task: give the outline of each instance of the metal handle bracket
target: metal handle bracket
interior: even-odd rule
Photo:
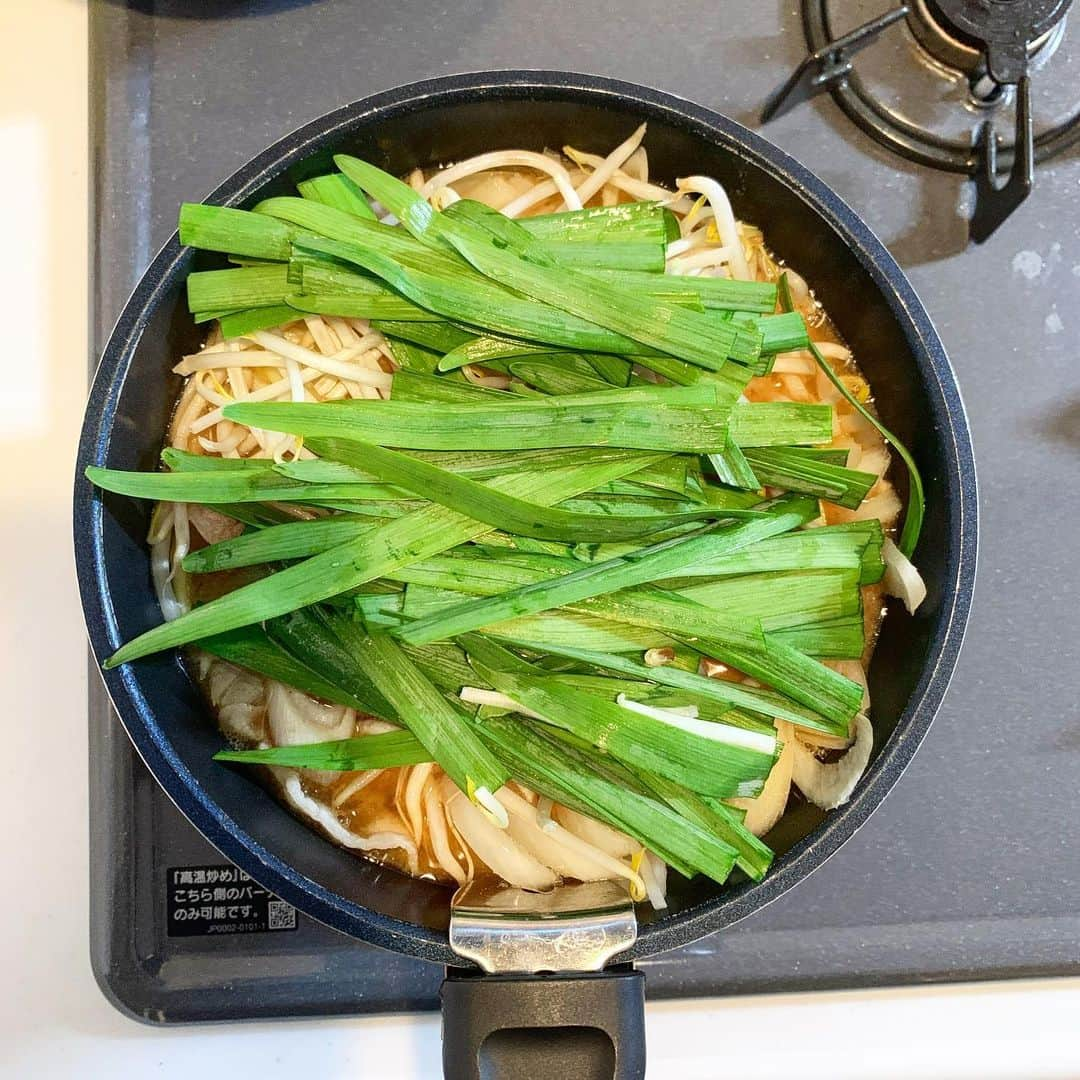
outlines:
[[[453,950],[489,973],[576,972],[598,971],[616,955],[630,949],[637,937],[637,924],[632,902],[623,883],[609,881],[563,886],[548,893],[532,893],[502,885],[472,883],[459,889],[452,901],[450,925],[450,944]]]

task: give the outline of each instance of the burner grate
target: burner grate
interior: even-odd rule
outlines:
[[[1036,135],[1034,129],[1030,73],[1047,60],[1060,42],[1070,0],[910,0],[838,37],[832,32],[826,0],[802,0],[804,30],[810,52],[793,74],[768,100],[761,115],[764,123],[827,89],[848,117],[881,145],[920,165],[972,177],[977,195],[969,227],[970,239],[980,243],[989,237],[1029,194],[1034,185],[1034,164],[1050,159],[1080,141],[1080,110]],[[1000,105],[1009,90],[1015,89],[1016,115],[1012,142],[1003,144],[990,117],[977,122],[967,139],[946,137],[905,118],[879,98],[860,77],[851,58],[900,21],[905,21],[922,48],[936,61],[967,76],[973,97],[982,105]]]

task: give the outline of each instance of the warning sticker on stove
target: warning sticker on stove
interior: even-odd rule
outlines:
[[[295,908],[260,886],[240,869],[227,865],[175,867],[167,869],[167,932],[169,936],[194,936],[292,930],[297,929],[297,914]]]

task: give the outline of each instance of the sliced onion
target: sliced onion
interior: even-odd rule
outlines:
[[[816,341],[814,344],[820,353],[828,359],[844,362],[850,361],[852,355],[850,350],[847,346],[840,343],[823,341]],[[809,300],[809,291],[804,281],[803,286],[807,293],[807,300]]]
[[[878,445],[869,447],[860,447],[860,453],[856,467],[862,471],[874,473],[880,477],[885,475],[891,462],[891,455],[883,442]]]
[[[197,648],[193,648],[190,654],[194,667],[196,678],[201,682],[205,681],[208,677],[214,665],[219,662],[216,657]]]
[[[208,696],[217,713],[218,725],[226,735],[245,744],[261,741],[265,735],[266,707],[265,703],[266,687],[264,680],[252,673],[217,658],[209,658],[203,673]]]
[[[476,788],[472,794],[474,804],[488,822],[498,829],[503,830],[508,827],[508,814],[506,809],[495,793],[485,786]]]
[[[810,749],[792,740],[794,747],[792,780],[807,799],[822,809],[831,810],[847,802],[868,765],[873,745],[873,728],[865,714],[859,713],[854,721],[855,741],[839,761],[827,764],[820,761]]]
[[[666,899],[667,867],[663,860],[651,852],[646,851],[640,870],[648,899],[653,908],[658,911],[666,909],[667,905]]]
[[[876,428],[856,410],[841,407],[836,410],[836,418],[839,434],[849,437],[862,446],[874,445],[880,438]]]
[[[557,883],[556,875],[513,840],[508,829],[500,829],[493,825],[479,809],[471,803],[465,795],[455,789],[445,803],[448,814],[460,834],[478,858],[508,884],[532,891],[546,891]]]
[[[797,375],[777,375],[783,397],[790,401],[800,403],[809,403],[815,400],[806,385],[804,377]]]
[[[333,793],[332,805],[335,809],[339,808],[381,775],[386,769],[379,768],[377,769],[363,770],[358,772],[343,786]]]
[[[538,861],[562,877],[586,881],[606,880],[614,876],[613,869],[590,855],[603,856],[555,823],[550,831],[539,826],[536,808],[516,794],[505,788],[500,790],[500,798],[510,811],[508,830],[510,838]],[[580,850],[562,840],[567,836],[581,846]]]
[[[552,814],[554,806],[553,800],[547,797],[541,796],[536,803],[537,817],[537,822],[542,829],[547,828],[552,825],[557,824],[554,820]]]
[[[437,786],[439,802],[443,809],[449,833],[452,835],[457,844],[465,863],[465,875],[468,882],[475,877],[476,867],[471,849],[458,829],[447,808],[447,800],[456,789],[446,776],[441,781]]]
[[[545,848],[551,856],[550,861],[537,854],[543,860],[565,876],[578,878],[583,881],[622,878],[627,881],[631,897],[636,901],[645,900],[647,893],[643,879],[634,866],[588,843],[547,816],[544,826],[536,809],[528,802],[519,799],[506,802],[511,810],[524,818],[530,827],[537,825],[545,837],[556,842],[561,853],[557,861],[553,849]],[[589,878],[583,877],[589,866],[596,866],[600,874]],[[513,817],[510,828],[514,827]]]
[[[393,801],[393,808],[398,818],[407,825],[406,814],[404,806],[404,797],[407,781],[410,774],[410,767],[404,767],[395,770],[396,776],[395,789]]]
[[[493,170],[483,173],[475,174],[456,183],[454,190],[463,197],[478,201],[495,209],[502,209],[513,199],[532,189],[536,184],[536,179],[519,172]]]
[[[170,575],[169,580],[177,582],[173,589],[179,596],[187,591],[183,580],[184,572],[182,566],[183,560],[190,551],[190,526],[189,507],[187,503],[178,502],[174,504],[173,529],[173,544],[170,565]]]
[[[355,726],[355,711],[348,707],[326,704],[301,692],[277,682],[270,682],[267,698],[267,715],[269,732],[273,744],[279,746],[297,745],[348,738],[353,735]],[[334,770],[304,769],[303,774],[318,784],[329,784],[339,779],[340,773]]]
[[[888,595],[900,598],[909,612],[913,613],[925,599],[927,594],[926,586],[917,569],[903,554],[891,539],[885,537],[882,552],[885,563],[885,573],[883,579],[884,590]]]
[[[174,504],[169,502],[157,502],[154,507],[146,540],[148,544],[152,546],[170,538],[173,526]]]
[[[562,826],[596,848],[611,856],[619,859],[633,856],[641,847],[635,840],[603,823],[556,803],[554,810],[554,816]]]
[[[901,504],[891,484],[886,481],[879,481],[875,493],[866,498],[857,509],[851,510],[836,506],[833,513],[837,521],[843,523],[855,521],[877,519],[887,524],[893,521],[901,509]]]
[[[777,354],[773,363],[772,374],[814,375],[816,371],[816,362],[808,350],[795,350]]]
[[[229,737],[245,744],[262,741],[266,733],[266,687],[262,678],[217,658],[211,660],[205,678],[208,696],[216,711],[219,727]]]
[[[796,736],[802,744],[813,749],[846,750],[854,740],[854,730],[847,736],[832,735],[815,729],[796,726]],[[863,687],[863,698],[860,711],[868,714],[870,698],[866,674],[861,662],[857,660],[843,660],[828,659],[821,661],[827,666]]]
[[[432,852],[439,867],[445,872],[460,886],[465,884],[468,879],[466,873],[454,855],[451,847],[445,813],[445,809],[438,792],[438,785],[433,783],[427,786],[424,792],[424,813]]]
[[[747,810],[744,826],[756,836],[763,836],[778,822],[786,807],[790,790],[796,740],[791,725],[779,719],[776,723],[778,737],[784,741],[783,750],[771,770],[759,795],[754,798],[736,798],[728,800],[729,804]]]
[[[267,700],[271,737],[275,746],[290,746],[349,738],[353,735],[356,719],[354,710],[344,706],[326,704],[294,689],[277,682],[271,682]]]
[[[294,809],[320,826],[333,841],[347,848],[366,851],[383,851],[399,849],[404,851],[408,859],[410,873],[416,875],[418,871],[418,851],[412,839],[403,833],[386,830],[363,837],[346,828],[328,807],[307,795],[303,790],[299,773],[293,770],[282,770],[284,774],[282,789],[286,799]]]
[[[356,720],[355,735],[368,735],[385,733],[389,731],[400,730],[398,726],[376,717],[364,716],[358,716]]]
[[[435,767],[433,763],[421,763],[411,767],[403,799],[404,814],[403,818],[417,843],[421,842],[425,828],[423,798],[425,787]]]
[[[218,660],[211,663],[210,671],[206,678],[206,691],[210,696],[210,702],[215,708],[223,704],[227,704],[227,694],[243,673],[243,669],[225,660]],[[239,697],[231,700],[252,702],[254,698]]]
[[[265,734],[266,711],[264,706],[244,703],[234,703],[217,708],[217,716],[219,727],[226,735],[245,743],[262,740]]]
[[[223,661],[218,661],[211,670],[208,682],[208,691],[212,704],[217,707],[221,707],[239,703],[244,704],[262,704],[265,700],[266,687],[263,680],[255,674]]]

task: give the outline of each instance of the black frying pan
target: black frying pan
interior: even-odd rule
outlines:
[[[497,72],[454,76],[406,86],[348,105],[288,135],[226,180],[206,201],[245,207],[327,169],[333,152],[353,153],[397,173],[508,146],[559,147],[566,142],[605,153],[645,119],[652,176],[667,182],[688,173],[715,175],[727,188],[737,216],[762,226],[773,252],[804,274],[853,348],[876,393],[883,420],[914,450],[926,484],[928,512],[916,560],[928,584],[928,599],[914,618],[892,605],[869,674],[876,736],[875,758],[849,804],[826,816],[802,804],[767,838],[779,856],[762,883],[734,879],[725,886],[672,876],[668,910],[659,915],[642,906],[636,943],[618,959],[628,961],[679,946],[735,922],[775,899],[820,866],[879,806],[922,740],[951,677],[965,627],[976,567],[976,493],[972,449],[960,396],[941,342],[902,271],[864,223],[823,183],[771,144],[717,113],[663,93],[603,78],[552,72]],[[465,963],[448,945],[449,891],[364,862],[313,835],[246,774],[210,761],[222,742],[206,706],[175,654],[157,655],[103,675],[114,704],[140,755],[179,808],[228,859],[312,918],[376,945],[447,965]],[[188,271],[221,264],[181,247],[175,234],[151,264],[120,317],[93,383],[79,451],[74,500],[74,549],[91,645],[98,661],[161,619],[151,582],[146,544],[148,504],[100,494],[81,477],[88,463],[123,469],[154,469],[178,383],[169,371],[179,355],[197,349],[201,332],[187,314],[182,287]],[[461,972],[443,991],[454,1016],[445,1023],[447,1075],[641,1076],[644,1066],[639,979],[625,966],[588,978],[468,978]]]

